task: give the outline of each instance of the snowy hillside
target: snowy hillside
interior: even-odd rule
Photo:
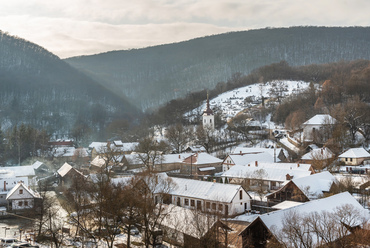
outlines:
[[[298,93],[306,89],[309,85],[309,83],[301,81],[273,81],[265,84],[259,84],[259,83],[235,89],[221,94],[215,98],[210,99],[210,104],[212,109],[221,111],[221,115],[224,120],[228,120],[244,109],[252,107],[261,104],[262,95],[266,99],[272,97],[270,95],[272,87],[279,87],[284,89],[281,94],[283,97],[291,94]],[[195,109],[185,114],[185,117],[192,119],[197,115],[201,115],[206,106],[206,101],[204,101],[202,105]]]

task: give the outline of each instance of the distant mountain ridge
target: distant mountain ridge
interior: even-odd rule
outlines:
[[[261,29],[210,36],[172,44],[122,51],[115,51],[94,55],[69,58],[64,60],[69,64],[87,74],[96,81],[115,92],[119,92],[127,96],[136,105],[144,109],[155,108],[173,99],[184,96],[190,92],[215,87],[218,82],[226,81],[235,73],[246,74],[259,67],[284,60],[292,66],[327,63],[343,60],[370,59],[370,27],[292,27],[288,28]]]
[[[53,54],[38,45],[0,31],[0,106],[1,126],[5,129],[21,123],[30,124],[36,128],[44,128],[55,134],[68,135],[75,125],[82,124],[98,132],[104,129],[109,122],[114,119],[132,119],[139,110],[127,102],[125,97],[114,94],[87,76],[72,67]]]

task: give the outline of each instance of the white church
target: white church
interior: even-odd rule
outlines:
[[[206,108],[203,113],[202,120],[203,128],[209,128],[213,130],[214,130],[214,114],[211,108],[210,109],[209,97],[207,92],[207,101]]]

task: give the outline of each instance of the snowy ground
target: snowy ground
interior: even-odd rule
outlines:
[[[231,118],[244,109],[260,104],[261,94],[265,97],[269,97],[269,90],[271,89],[273,82],[268,82],[262,86],[258,83],[251,85],[239,88],[220,94],[216,98],[210,99],[210,104],[212,109],[221,109],[222,115],[226,120]],[[286,90],[284,94],[287,96],[293,93],[297,93],[302,91],[306,89],[309,85],[309,83],[301,81],[281,81],[284,83]],[[202,113],[206,106],[206,100],[202,105],[184,115],[190,119],[195,115]],[[246,98],[250,98],[251,102],[246,103],[245,100]]]

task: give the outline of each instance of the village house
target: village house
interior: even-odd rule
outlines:
[[[6,197],[9,191],[13,189],[13,187],[19,183],[19,182],[23,182],[26,187],[28,187],[28,177],[19,177],[15,178],[1,178],[0,181],[0,206],[6,206],[7,204]]]
[[[342,222],[350,219],[351,222],[345,223],[334,223],[337,225],[343,225],[343,230],[349,232],[347,228],[353,228],[361,224],[362,217],[363,218],[369,219],[369,214],[367,210],[363,208],[353,196],[347,192],[344,192],[333,196],[303,203],[292,207],[264,214],[259,216],[248,226],[240,234],[243,240],[243,247],[248,247],[253,245],[253,247],[266,247],[268,240],[274,239],[276,241],[283,237],[283,242],[293,242],[286,236],[282,236],[281,230],[284,226],[284,220],[294,215],[300,218],[311,213],[326,213],[328,214],[335,213],[339,207],[350,206],[354,213],[358,212],[359,216],[355,216],[347,219],[342,218]],[[305,237],[310,234],[311,247],[317,247],[320,243],[321,237],[317,236],[314,231],[305,230]]]
[[[272,163],[278,162],[287,160],[282,148],[253,148],[237,147],[232,154],[230,154],[223,160],[222,165],[222,171],[224,172],[228,170],[235,165],[246,165],[251,163],[254,161]]]
[[[87,162],[89,158],[89,154],[87,149],[85,148],[76,148],[72,146],[71,147],[67,146],[56,146],[54,147],[53,147],[49,154],[49,157],[53,159],[55,163],[74,162],[86,163]]]
[[[264,188],[269,191],[278,189],[283,186],[284,182],[292,180],[294,178],[298,178],[308,176],[314,173],[313,167],[309,164],[289,163],[260,163],[257,161],[253,161],[255,162],[247,165],[236,165],[232,167],[221,175],[223,182],[227,182],[235,184],[240,184],[253,189],[257,187],[262,183]]]
[[[283,187],[276,191],[265,196],[269,202],[282,202],[288,200],[293,201],[304,202],[316,199],[323,197],[325,193],[328,193],[336,182],[335,178],[328,170],[323,172],[314,174],[304,177],[294,178],[286,183]]]
[[[171,190],[170,195],[169,203],[186,208],[199,210],[205,212],[214,212],[218,214],[230,216],[234,215],[241,214],[251,209],[251,197],[243,187],[239,185],[227,184],[205,181],[171,177],[171,178],[177,186]]]
[[[357,166],[363,164],[364,160],[370,159],[370,153],[365,150],[365,149],[361,147],[359,148],[353,148],[349,149],[345,152],[339,155],[338,157],[342,163],[343,162],[345,165],[352,166]]]
[[[329,165],[333,162],[335,158],[335,154],[328,148],[327,147],[324,147],[320,148],[316,148],[303,155],[300,160],[300,163],[305,163],[310,164],[315,168],[313,169],[318,169],[320,170],[327,167]]]
[[[74,168],[69,164],[68,163],[64,163],[62,167],[57,171],[57,175],[61,186],[66,186],[68,187],[72,181],[76,179],[76,177],[84,180],[86,177],[81,172]]]
[[[166,207],[163,213],[163,219],[160,225],[160,227],[163,232],[163,240],[175,246],[188,247],[204,247],[205,244],[223,247],[225,241],[227,241],[227,238],[219,236],[227,236],[231,229],[216,216],[197,211],[190,209],[179,207],[171,204]]]
[[[197,153],[189,155],[183,160],[183,164],[181,168],[180,173],[184,174],[193,175],[212,175],[217,172],[221,172],[222,170],[222,160],[207,153]]]
[[[35,207],[39,204],[40,204],[41,198],[39,194],[31,189],[28,185],[27,187],[23,182],[18,182],[13,188],[11,191],[9,191],[6,197],[8,204],[7,210],[10,211],[14,212],[31,209]]]
[[[336,120],[332,117],[330,115],[324,114],[319,114],[314,116],[310,119],[302,124],[303,130],[303,140],[307,142],[311,142],[315,141],[318,137],[319,136],[319,132],[325,128],[329,127],[335,124]]]
[[[52,174],[52,173],[49,168],[45,163],[38,161],[36,161],[31,165],[34,169],[35,173],[37,177],[42,177],[47,176]]]
[[[116,155],[124,154],[128,154],[134,151],[136,146],[138,145],[138,142],[131,142],[125,143],[120,140],[113,140],[115,141],[103,142],[92,142],[89,146],[89,151],[91,155],[91,160],[92,160],[98,155],[105,154],[103,153],[111,152]]]

